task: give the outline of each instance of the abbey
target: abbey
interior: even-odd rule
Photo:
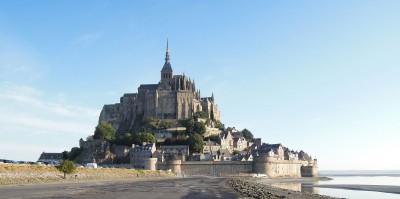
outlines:
[[[119,103],[108,105],[104,105],[99,118],[99,123],[103,121],[111,123],[118,133],[128,131],[133,127],[135,118],[139,116],[150,117],[163,120],[184,120],[192,117],[195,112],[202,111],[208,115],[208,117],[214,120],[220,120],[220,113],[214,99],[214,94],[210,97],[201,97],[200,90],[196,89],[195,82],[183,74],[181,75],[175,75],[170,62],[170,54],[167,40],[167,46],[166,50],[165,61],[160,74],[160,81],[156,84],[143,84],[139,86],[137,93],[127,93],[122,96]]]

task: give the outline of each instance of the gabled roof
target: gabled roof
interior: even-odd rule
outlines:
[[[226,157],[230,157],[231,155],[230,151],[227,149],[221,149],[219,150],[220,154],[221,155],[222,155]]]

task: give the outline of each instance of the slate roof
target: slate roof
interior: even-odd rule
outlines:
[[[139,88],[139,90],[156,90],[158,88],[158,84],[141,84]]]
[[[169,61],[166,61],[164,64],[164,65],[161,71],[162,73],[163,71],[172,72],[173,71],[171,65]]]
[[[219,146],[219,144],[215,142],[211,141],[205,141],[205,145],[208,146]]]
[[[126,93],[122,96],[125,97],[133,97],[137,96],[137,93]]]
[[[152,147],[153,147],[153,143],[148,143],[143,146],[135,146],[133,149],[134,152],[143,151],[151,151]]]

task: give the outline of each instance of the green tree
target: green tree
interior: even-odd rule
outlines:
[[[196,118],[208,119],[208,115],[203,111],[199,111],[195,113],[194,116]]]
[[[216,121],[215,122],[215,127],[221,130],[224,130],[225,129],[225,125],[218,120]]]
[[[68,153],[68,151],[63,151],[62,154],[63,160],[67,160],[69,158]]]
[[[189,147],[190,152],[195,153],[199,153],[203,151],[203,147],[204,143],[203,138],[200,134],[195,133],[194,135],[190,136],[187,140]]]
[[[133,143],[139,145],[143,143],[143,142],[147,142],[156,143],[157,141],[153,134],[146,132],[143,132],[139,133],[134,133],[132,136]]]
[[[200,135],[204,135],[206,131],[206,127],[204,123],[200,122],[195,122],[194,125],[194,132],[200,134]]]
[[[74,147],[72,148],[71,149],[71,150],[68,154],[68,160],[72,160],[71,161],[75,160],[75,158],[79,156],[82,152],[82,149],[78,147]]]
[[[245,129],[242,130],[243,137],[248,141],[251,141],[249,142],[253,141],[253,134],[249,130],[245,128]]]
[[[115,140],[115,136],[116,130],[110,123],[102,121],[98,126],[97,126],[95,130],[94,137],[96,139],[101,139],[109,141],[111,141]]]
[[[173,121],[160,120],[158,124],[158,129],[165,129],[172,128],[177,126],[177,122]]]
[[[188,134],[192,134],[194,132],[194,128],[195,120],[194,122],[193,118],[186,120],[184,124],[184,125],[186,128],[187,135]]]
[[[94,135],[89,135],[86,139],[86,141],[92,141],[94,139],[93,136]]]
[[[240,154],[240,151],[236,150],[234,150],[232,154],[234,155],[239,154]]]
[[[147,117],[143,119],[143,126],[146,128],[143,130],[147,130],[149,131],[154,130],[159,128],[159,123],[160,121],[152,117]]]
[[[218,142],[219,138],[219,136],[217,135],[210,135],[209,137],[210,141],[217,142]]]
[[[77,167],[76,166],[72,161],[68,160],[65,160],[59,165],[58,170],[63,173],[64,173],[64,179],[66,179],[66,175],[69,174],[71,174],[75,172]]]
[[[133,141],[132,137],[132,133],[128,132],[124,132],[126,133],[123,133],[120,143],[124,145],[128,145],[126,146],[132,145]]]

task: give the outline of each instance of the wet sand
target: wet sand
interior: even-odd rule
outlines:
[[[59,198],[86,199],[91,198],[104,199],[112,198],[125,199],[135,198],[148,199],[153,198],[174,199],[178,198],[185,199],[202,199],[225,198],[230,199],[241,198],[240,194],[225,185],[225,179],[221,178],[196,176],[196,177],[157,179],[148,179],[122,180],[114,181],[92,182],[66,183],[41,184],[27,185],[8,185],[0,186],[0,198],[28,198],[32,199],[41,198]]]

